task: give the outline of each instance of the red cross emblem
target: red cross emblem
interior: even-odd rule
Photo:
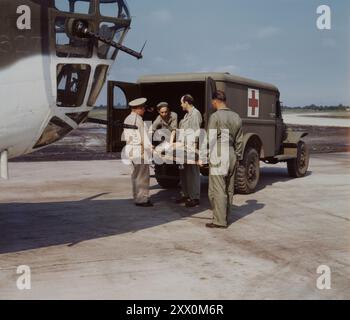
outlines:
[[[248,89],[248,117],[259,118],[260,101],[259,98],[260,97],[259,90],[253,89]]]

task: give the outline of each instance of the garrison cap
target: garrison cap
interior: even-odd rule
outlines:
[[[144,105],[147,101],[147,99],[145,98],[141,98],[134,100],[129,103],[129,106],[132,108],[136,108]]]
[[[169,104],[166,102],[160,102],[157,106],[158,109],[165,107],[169,107]]]

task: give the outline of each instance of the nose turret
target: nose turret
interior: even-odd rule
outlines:
[[[49,20],[50,32],[51,75],[52,87],[56,89],[53,93],[56,99],[51,107],[52,114],[46,128],[34,148],[35,149],[54,143],[87,119],[89,113],[92,109],[105,82],[107,74],[119,51],[123,51],[140,59],[143,55],[121,45],[130,26],[131,19],[129,10],[124,0],[54,0],[50,9]]]

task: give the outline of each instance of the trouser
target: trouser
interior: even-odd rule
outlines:
[[[149,200],[150,178],[150,169],[149,165],[143,164],[133,164],[132,183],[133,191],[133,195],[135,202],[135,203],[140,204],[147,203]]]
[[[218,175],[214,175],[210,174],[209,179],[209,189],[208,194],[210,202],[212,207],[213,213],[213,222],[215,225],[227,227],[228,223],[228,218],[231,212],[231,208],[233,200],[234,192],[235,179],[236,167],[236,157],[230,161],[230,165],[227,176]]]
[[[201,190],[200,181],[200,169],[198,165],[194,165],[184,164],[184,168],[180,171],[180,177],[183,197],[185,197],[189,198],[193,200],[199,200],[200,198],[200,188]]]

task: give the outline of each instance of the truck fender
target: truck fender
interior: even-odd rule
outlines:
[[[286,140],[284,140],[283,145],[284,155],[296,158],[298,155],[298,145],[302,138],[306,137],[309,134],[306,132],[297,132],[290,129],[286,132],[287,136]]]
[[[260,158],[264,158],[264,151],[262,142],[260,138],[257,134],[252,133],[248,133],[244,135],[243,142],[243,148],[244,152],[245,152],[248,145],[252,145],[260,148]]]
[[[287,131],[287,138],[283,141],[283,145],[287,147],[297,147],[297,146],[301,139],[307,136],[309,134],[306,132],[297,132],[290,129],[288,130]]]

